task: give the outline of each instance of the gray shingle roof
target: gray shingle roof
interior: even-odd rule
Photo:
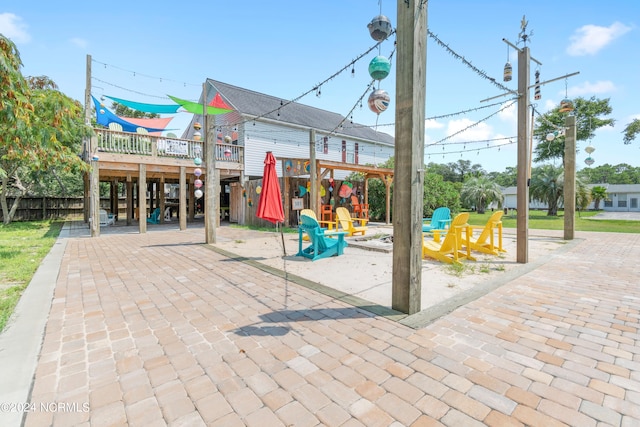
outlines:
[[[333,131],[345,118],[339,114],[302,104],[296,102],[287,104],[288,100],[242,88],[214,80],[208,79],[215,91],[219,92],[222,96],[232,107],[243,115],[254,117],[262,117],[291,124],[328,132]],[[394,138],[389,134],[377,131],[364,125],[352,124],[348,119],[343,121],[343,128],[335,132],[335,136],[343,136],[392,145],[394,144]]]

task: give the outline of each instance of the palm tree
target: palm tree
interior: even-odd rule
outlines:
[[[605,200],[606,200],[608,196],[606,187],[601,186],[594,186],[591,190],[591,197],[594,202],[594,206],[595,210],[599,210],[600,201]]]
[[[504,199],[500,186],[495,181],[491,180],[486,176],[480,176],[478,177],[473,177],[466,180],[462,187],[460,196],[463,203],[474,206],[479,214],[484,214],[486,206],[495,201],[498,201],[501,205]]]
[[[547,204],[548,216],[557,216],[560,204],[563,199],[564,187],[564,172],[562,167],[558,167],[551,165],[544,165],[533,170],[529,191],[530,191],[530,198]],[[589,204],[589,194],[583,181],[576,177],[575,186],[576,184],[576,205],[581,207]]]

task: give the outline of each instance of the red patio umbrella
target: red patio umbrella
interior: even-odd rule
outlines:
[[[281,191],[276,170],[276,158],[269,150],[264,161],[264,168],[262,184],[262,188],[257,207],[256,216],[276,224],[284,222],[284,215]],[[281,230],[283,245],[283,249],[286,256],[286,250],[284,247],[284,238]]]

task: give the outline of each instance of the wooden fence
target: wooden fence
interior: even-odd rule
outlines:
[[[49,219],[82,219],[84,210],[84,201],[82,197],[70,197],[66,198],[60,197],[27,197],[21,199],[13,219],[15,221],[31,221]],[[14,198],[9,197],[7,200],[9,210],[13,206]],[[109,202],[108,198],[101,201],[101,205],[108,208]],[[0,221],[3,221],[3,215],[0,209]]]

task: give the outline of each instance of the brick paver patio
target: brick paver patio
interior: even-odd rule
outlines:
[[[343,303],[204,248],[202,230],[166,231],[139,234],[105,234],[98,238],[69,238],[62,262],[32,392],[32,402],[62,404],[66,410],[37,411],[26,414],[25,426],[167,426],[486,426],[640,426],[640,288],[640,234],[578,233],[584,240],[537,269],[417,330]]]

